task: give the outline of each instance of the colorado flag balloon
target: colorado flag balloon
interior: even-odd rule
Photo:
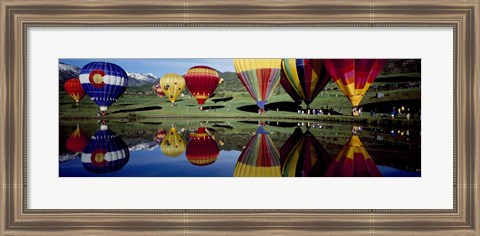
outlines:
[[[117,171],[123,168],[129,162],[130,153],[127,144],[116,134],[108,129],[108,125],[101,125],[100,130],[98,131],[92,136],[90,141],[84,149],[81,158],[82,163],[84,168],[88,171],[95,174],[105,174]]]
[[[264,107],[273,92],[279,84],[281,72],[281,59],[234,59],[234,64],[238,77],[249,93],[256,102],[257,106],[260,108],[259,112],[262,113],[265,111]]]
[[[115,64],[106,62],[91,62],[81,69],[79,78],[83,88],[95,103],[100,107],[100,111],[105,112],[111,104],[113,104],[125,91],[128,84],[128,77],[125,71],[119,66]]]

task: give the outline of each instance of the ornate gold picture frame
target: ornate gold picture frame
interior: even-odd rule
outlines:
[[[476,0],[456,1],[452,0],[442,1],[429,0],[417,1],[267,1],[209,1],[205,0],[193,1],[76,1],[46,0],[26,1],[0,0],[0,95],[1,99],[0,132],[0,235],[83,235],[88,234],[165,235],[190,234],[194,235],[211,234],[231,235],[260,234],[282,235],[303,234],[326,235],[346,234],[357,235],[476,235],[480,234],[479,219],[479,172],[480,162],[478,141],[480,129],[477,123],[480,115],[477,101],[479,97],[480,49],[480,2]],[[284,210],[215,210],[211,209],[197,210],[190,209],[168,210],[52,210],[35,210],[27,208],[27,113],[27,28],[32,27],[279,27],[452,27],[454,32],[454,105],[454,171],[454,198],[453,209],[411,210],[313,210],[304,209]]]

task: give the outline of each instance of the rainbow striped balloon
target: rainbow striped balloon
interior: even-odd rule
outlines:
[[[234,177],[281,177],[280,154],[263,126],[259,126],[254,136],[249,141],[241,153],[234,170]]]
[[[331,76],[333,80],[351,102],[352,106],[355,108],[359,105],[364,95],[377,76],[379,74],[386,63],[386,59],[325,59],[323,61],[327,70]]]
[[[255,101],[261,112],[264,112],[264,107],[270,97],[279,84],[281,72],[281,59],[234,59],[234,64],[238,77],[251,96]]]
[[[321,59],[284,59],[282,62],[282,66],[285,77],[282,78],[282,86],[294,100],[303,100],[308,107],[309,105],[315,98],[330,80],[330,76],[324,67]],[[293,97],[292,94],[296,94]]]
[[[335,159],[331,161],[327,168],[325,172],[325,177],[380,177],[382,176],[379,170],[374,162],[370,156],[367,152],[357,135],[353,135],[349,141],[344,146],[340,152]]]

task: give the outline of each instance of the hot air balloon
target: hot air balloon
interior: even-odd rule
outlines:
[[[330,177],[380,177],[382,176],[376,165],[372,159],[365,149],[357,135],[352,135],[349,141],[344,146],[338,155],[330,163],[327,168],[325,172],[325,176]]]
[[[106,62],[91,62],[83,67],[80,72],[80,81],[84,90],[99,107],[102,115],[105,115],[108,107],[116,101],[125,91],[128,84],[128,77],[125,71],[119,66],[115,64]]]
[[[212,96],[217,87],[219,83],[224,82],[219,76],[218,72],[214,69],[210,67],[206,66],[194,66],[187,71],[185,75],[186,85],[188,89],[192,95],[197,101],[200,106],[200,110],[203,110],[203,106],[206,100],[211,96]]]
[[[234,170],[234,177],[281,177],[280,160],[280,154],[263,126],[259,126],[254,136],[249,141],[241,153]]]
[[[330,76],[324,67],[321,59],[284,59],[282,62],[282,66],[285,77],[283,77],[281,82],[283,87],[294,100],[303,100],[307,106],[308,110],[310,104],[330,80]]]
[[[199,127],[196,133],[194,133],[192,138],[188,144],[186,150],[186,157],[188,161],[194,165],[200,166],[204,166],[212,164],[216,161],[220,151],[218,145],[214,139],[206,131],[206,127]]]
[[[287,79],[285,75],[282,70],[280,81],[280,84],[282,87],[287,93],[294,101],[296,105],[297,106],[301,105],[302,99],[295,91],[292,86],[287,80]]]
[[[282,175],[285,177],[318,177],[323,176],[325,170],[330,160],[330,156],[322,146],[308,130],[304,134],[300,128],[296,128],[294,132],[281,147],[280,152],[280,158],[282,166]]]
[[[173,73],[168,73],[170,74],[165,74],[160,80],[160,85],[162,90],[170,101],[171,101],[172,105],[173,106],[178,96],[181,94],[185,87],[185,79],[181,76],[177,74]]]
[[[281,59],[234,59],[234,64],[238,77],[244,86],[255,101],[258,107],[260,108],[259,113],[264,113],[265,111],[264,107],[270,97],[280,82],[281,66]]]
[[[162,89],[160,85],[161,84],[156,84],[152,86],[152,90],[155,92],[158,97],[162,98],[166,95],[165,94]]]
[[[326,68],[333,80],[349,100],[353,106],[352,113],[355,116],[359,115],[357,108],[368,89],[382,69],[386,62],[386,59],[325,59],[323,61]]]
[[[66,142],[66,148],[72,152],[82,152],[83,150],[86,146],[89,141],[88,137],[87,136],[80,127],[81,126],[77,125],[76,129],[71,133]]]
[[[162,142],[166,135],[166,131],[162,128],[159,128],[156,133],[154,139],[156,142],[160,144]]]
[[[160,146],[160,148],[163,154],[167,156],[174,157],[178,156],[184,152],[186,146],[185,142],[181,136],[179,135],[174,127],[172,127],[163,140]]]
[[[99,131],[94,134],[82,153],[81,160],[84,168],[88,171],[95,174],[105,174],[114,172],[120,170],[128,163],[130,155],[128,147],[122,139],[113,132],[109,130],[107,125],[102,124]]]
[[[71,78],[64,83],[64,88],[67,93],[73,98],[76,103],[77,107],[82,98],[84,97],[86,93],[81,84],[79,79],[77,78]]]

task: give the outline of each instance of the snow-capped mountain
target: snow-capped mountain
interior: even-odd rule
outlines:
[[[158,82],[159,79],[153,74],[152,73],[142,74],[127,72],[127,74],[129,78],[129,86],[140,86],[146,84],[151,84],[157,82]]]
[[[80,73],[81,68],[71,65],[59,62],[59,81],[61,86],[63,86],[64,82],[69,79],[72,78],[78,77]]]
[[[158,145],[158,143],[154,141],[145,140],[141,138],[130,139],[124,138],[123,140],[127,145],[128,146],[130,151],[145,150],[151,151],[152,150]]]
[[[141,86],[147,84],[152,84],[156,82],[158,82],[159,78],[158,78],[152,73],[141,74],[132,72],[127,72],[127,74],[129,78],[129,82],[128,86]],[[63,88],[63,85],[65,81],[71,78],[78,77],[80,73],[81,68],[71,65],[60,62],[59,65],[59,83],[61,88]]]

